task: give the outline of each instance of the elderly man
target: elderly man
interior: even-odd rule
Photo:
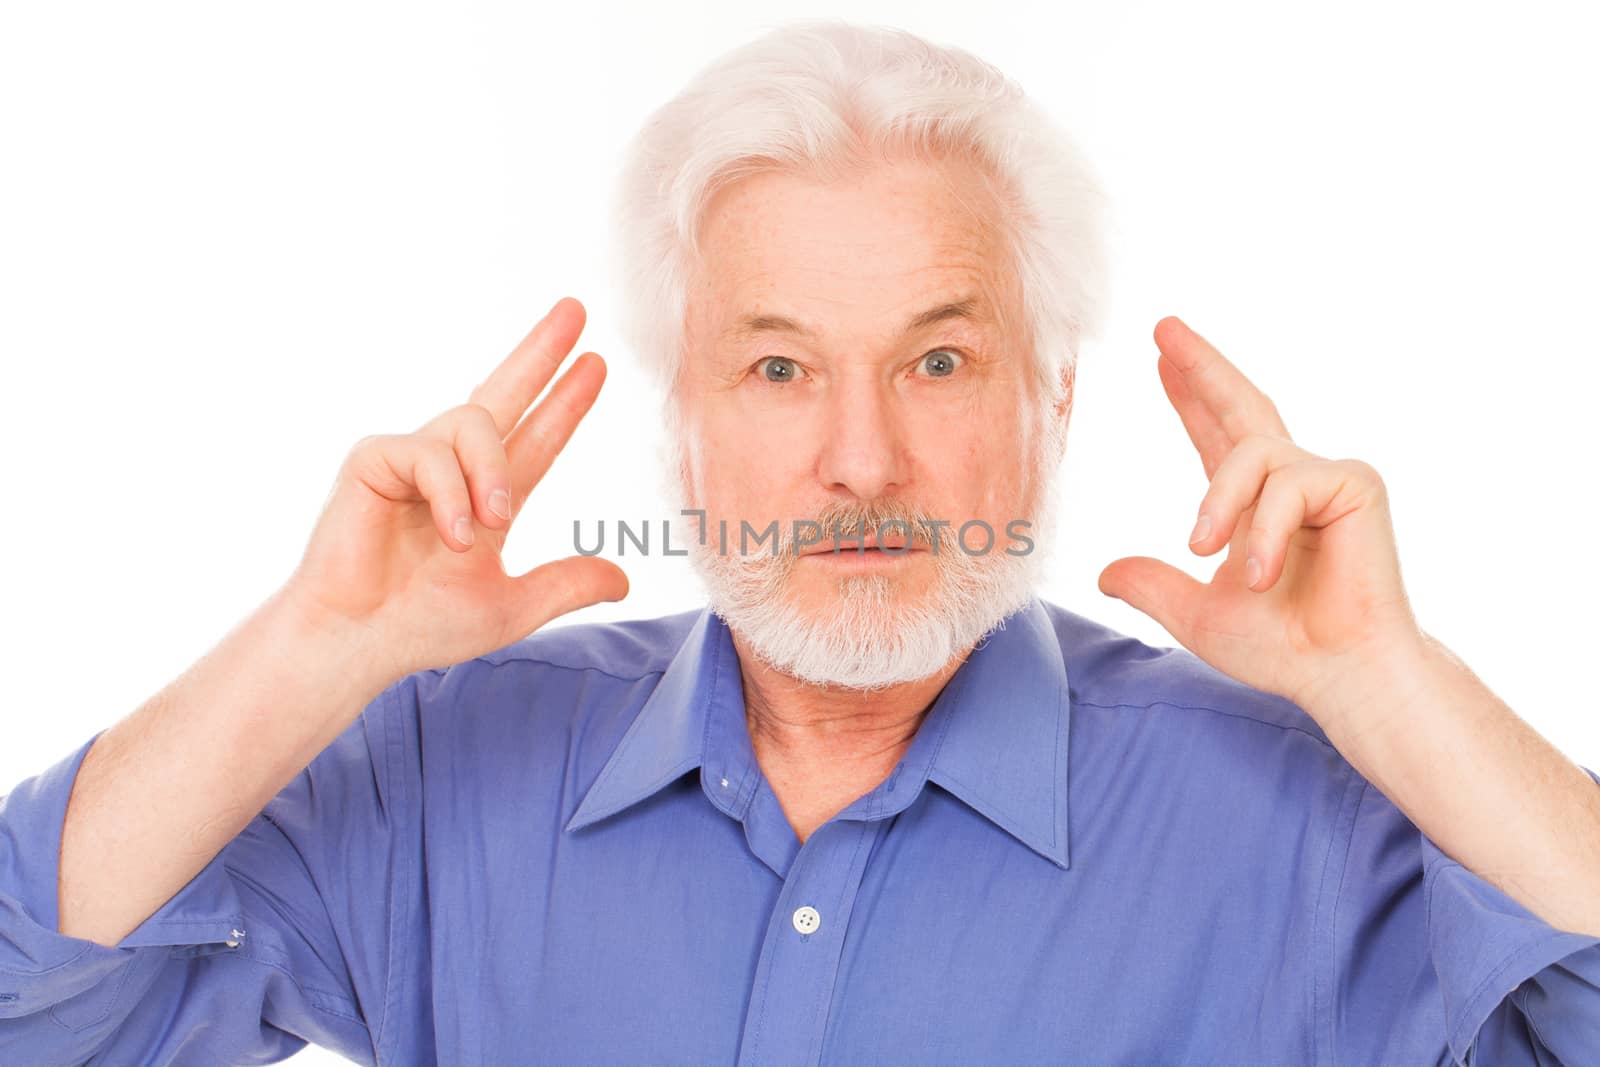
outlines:
[[[682,545],[710,587],[710,608],[656,619],[535,631],[564,612],[626,594],[617,565],[585,553],[508,577],[498,555],[509,527],[601,388],[602,360],[584,352],[535,405],[583,328],[583,306],[564,297],[464,403],[411,434],[363,438],[345,462],[299,567],[272,599],[151,702],[9,795],[0,809],[0,1062],[30,1064],[267,1063],[315,1041],[364,1064],[674,1063],[1515,1064],[1600,1062],[1600,790],[1417,626],[1402,588],[1382,480],[1365,462],[1318,458],[1295,445],[1272,403],[1204,339],[1173,317],[1157,323],[1158,371],[1207,474],[1192,549],[1228,555],[1208,584],[1149,558],[1117,560],[1100,588],[1153,615],[1185,648],[1152,648],[1034,596],[1080,340],[1094,331],[1100,290],[1094,184],[1076,153],[997,71],[904,34],[828,23],[779,30],[719,61],[644,126],[621,190],[631,338],[663,380]]]

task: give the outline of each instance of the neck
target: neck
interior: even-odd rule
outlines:
[[[732,636],[740,661],[747,722],[756,759],[802,845],[816,828],[887,778],[912,742],[931,705],[965,659],[964,652],[931,677],[870,692],[813,685],[783,674],[757,659],[736,632]]]
[[[969,653],[964,651],[933,676],[872,691],[814,685],[785,674],[758,659],[738,633],[732,634],[739,657],[747,721],[754,748],[764,766],[770,760],[797,765],[826,766],[842,770],[892,768],[910,744],[932,704]]]

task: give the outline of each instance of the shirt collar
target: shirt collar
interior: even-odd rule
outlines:
[[[923,722],[900,764],[885,782],[838,814],[838,818],[880,819],[908,808],[927,780],[936,783],[1003,830],[1064,869],[1068,867],[1068,797],[1069,685],[1060,643],[1044,605],[1036,596],[979,644],[949,682]],[[568,833],[610,816],[649,797],[690,770],[700,768],[703,789],[715,805],[742,822],[760,778],[748,731],[737,655],[726,624],[707,608],[690,628],[686,638],[566,826]]]

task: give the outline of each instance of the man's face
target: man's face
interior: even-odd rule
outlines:
[[[703,231],[703,270],[690,283],[686,322],[688,343],[679,390],[684,429],[683,466],[686,506],[705,509],[709,547],[719,550],[719,523],[727,520],[729,554],[741,551],[741,522],[760,532],[776,519],[787,551],[797,521],[866,520],[870,531],[886,518],[947,522],[937,557],[916,522],[909,552],[834,550],[831,528],[819,544],[766,567],[769,595],[777,594],[790,618],[820,623],[851,604],[858,630],[886,625],[936,607],[941,582],[962,569],[1018,567],[1008,523],[1037,517],[1046,419],[1021,331],[1022,310],[1010,263],[992,223],[993,201],[974,170],[961,163],[904,162],[876,167],[831,185],[789,174],[762,173],[722,190],[709,207]],[[956,542],[957,531],[974,519],[993,531],[993,542],[975,559]],[[972,525],[962,543],[975,553],[989,540],[983,526]],[[771,555],[771,540],[759,545],[745,544],[754,555]]]

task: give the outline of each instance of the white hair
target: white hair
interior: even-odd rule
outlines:
[[[622,335],[666,390],[668,421],[677,422],[671,398],[684,357],[687,287],[699,260],[699,236],[705,208],[718,191],[744,177],[771,170],[828,178],[877,159],[958,157],[975,161],[993,185],[1001,208],[996,224],[1021,288],[1027,344],[1032,351],[1042,395],[1059,403],[1071,388],[1062,382],[1074,372],[1081,340],[1098,336],[1107,298],[1106,195],[1086,158],[1053,119],[1025,98],[1020,87],[995,67],[960,49],[936,46],[904,30],[819,18],[785,25],[725,54],[698,72],[680,92],[648,117],[629,144],[615,189],[612,264],[618,275]]]

